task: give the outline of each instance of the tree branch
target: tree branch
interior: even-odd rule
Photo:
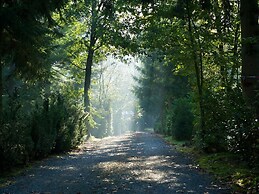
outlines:
[[[104,44],[103,43],[100,43],[100,45],[96,46],[97,47],[93,50],[95,51],[102,47]]]
[[[81,70],[85,71],[86,69],[79,66],[75,64],[71,63],[72,65],[80,69]]]

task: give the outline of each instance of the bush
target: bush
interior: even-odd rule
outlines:
[[[161,114],[154,128],[155,132],[163,134],[172,136],[175,140],[189,140],[192,138],[193,130],[193,121],[194,117],[192,112],[191,110],[192,108],[191,103],[189,98],[186,98],[182,97],[184,98],[179,98],[174,100],[172,104],[168,103],[167,102],[165,108],[162,110],[166,110],[161,113]]]
[[[258,131],[259,126],[258,122],[255,118],[255,114],[251,107],[246,104],[243,98],[241,88],[234,88],[228,91],[224,90],[219,90],[216,92],[206,91],[204,98],[207,100],[204,103],[204,110],[205,114],[203,119],[205,124],[202,135],[200,129],[197,129],[196,138],[195,140],[200,148],[209,153],[212,152],[223,152],[228,151],[240,154],[243,158],[243,160],[251,161],[255,161],[258,156],[258,151],[259,129]]]
[[[26,108],[22,108],[22,101],[18,96],[14,98],[9,98],[4,108],[4,119],[0,131],[0,172],[16,165],[24,164],[30,160],[44,157],[53,152],[57,152],[55,153],[66,151],[76,146],[80,143],[82,138],[86,133],[86,116],[81,105],[71,103],[70,101],[60,94],[51,94],[48,98],[40,99],[29,108],[27,107],[29,111],[25,111]]]
[[[189,99],[187,98],[180,98],[176,100],[175,100],[173,104],[173,113],[171,117],[172,119],[172,136],[177,140],[189,140],[192,138],[193,128],[193,114],[191,111],[191,104]]]
[[[5,111],[3,113],[4,119],[2,124],[1,122],[0,135],[0,171],[8,169],[14,165],[23,164],[27,163],[29,160],[29,155],[33,148],[33,143],[30,135],[30,131],[28,119],[28,115],[24,114],[21,114],[21,106],[17,98],[10,98],[7,103]]]
[[[81,141],[83,136],[86,135],[86,115],[84,112],[83,107],[76,105],[70,105],[69,103],[65,105],[65,101],[61,101],[63,102],[54,108],[57,110],[53,112],[59,112],[59,117],[56,124],[57,135],[56,135],[54,151],[57,152],[61,152],[66,151],[77,146]]]
[[[47,99],[45,99],[41,110],[34,112],[34,116],[32,120],[32,138],[34,142],[34,151],[36,157],[44,157],[52,152],[61,152],[66,151],[74,147],[80,143],[82,138],[86,133],[85,119],[85,114],[82,107],[75,105],[70,104],[61,94],[56,94]]]

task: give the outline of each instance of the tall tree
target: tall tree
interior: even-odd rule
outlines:
[[[84,70],[84,100],[85,110],[90,113],[90,96],[91,78],[93,66],[94,63],[102,60],[105,55],[109,55],[113,52],[115,47],[125,47],[129,45],[124,43],[130,38],[127,34],[127,28],[126,23],[124,23],[125,16],[121,15],[119,8],[123,3],[118,1],[104,0],[92,0],[88,1],[81,1],[75,6],[76,10],[72,10],[76,19],[75,23],[77,23],[81,26],[76,36],[79,47],[80,52],[78,53],[80,56],[85,55],[85,61],[81,61],[80,68]]]
[[[256,107],[256,112],[258,118],[259,116],[259,104],[257,100],[258,99],[259,79],[259,28],[258,19],[259,15],[258,0],[252,0],[248,2],[244,0],[241,0],[241,16],[242,52],[242,79],[243,91],[245,95],[247,100],[252,106]]]
[[[47,53],[46,43],[49,41],[50,37],[49,25],[53,24],[53,21],[51,17],[52,12],[61,8],[68,0],[57,1],[47,0],[48,1],[42,0],[37,1],[29,0],[11,0],[13,1],[2,0],[0,3],[0,43],[1,41],[0,50],[0,120],[2,120],[2,108],[3,110],[2,101],[4,88],[3,87],[3,67],[7,65],[15,65],[15,72],[22,72],[22,75],[29,74],[29,76],[36,75],[41,72],[42,66]]]

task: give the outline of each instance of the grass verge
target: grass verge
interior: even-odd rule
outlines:
[[[259,193],[259,166],[257,165],[251,167],[248,163],[241,160],[241,156],[237,154],[229,153],[228,152],[220,153],[207,154],[198,150],[187,141],[177,141],[167,136],[162,136],[169,144],[174,145],[177,150],[184,153],[191,154],[201,169],[205,170],[207,172],[212,174],[218,178],[221,182],[226,183],[233,188],[234,193]]]

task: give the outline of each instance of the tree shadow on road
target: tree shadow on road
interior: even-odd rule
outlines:
[[[139,132],[119,137],[113,137],[100,140],[97,145],[79,152],[75,152],[62,156],[45,160],[26,173],[21,177],[16,178],[16,183],[5,188],[0,189],[0,193],[30,193],[34,192],[67,193],[162,193],[229,193],[229,190],[216,185],[213,179],[208,175],[201,172],[193,165],[191,160],[178,152],[172,147],[155,135],[150,133]]]

